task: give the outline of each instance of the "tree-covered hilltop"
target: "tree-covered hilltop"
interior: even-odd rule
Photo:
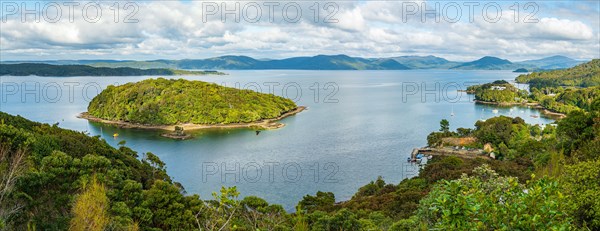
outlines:
[[[56,65],[36,63],[23,63],[19,64],[0,64],[0,76],[8,75],[15,76],[27,76],[31,75],[40,76],[66,77],[73,76],[153,76],[160,75],[164,76],[183,75],[196,75],[219,74],[224,74],[220,72],[208,71],[191,71],[161,68],[155,69],[141,69],[126,67],[111,68],[107,67],[95,67],[84,65]]]
[[[181,79],[169,79],[160,78],[156,79],[149,79],[134,83],[129,83],[118,86],[109,86],[92,100],[88,107],[89,114],[98,118],[114,121],[123,121],[133,123],[156,125],[169,125],[185,123],[204,124],[248,123],[265,119],[275,118],[298,107],[292,100],[270,94],[259,93],[249,90],[242,90],[199,81],[192,81]]]
[[[518,89],[511,84],[503,80],[499,80],[493,82],[480,85],[470,86],[467,88],[467,92],[474,93],[475,95],[475,99],[481,101],[499,103],[518,103],[526,101],[527,94],[526,92]]]
[[[558,87],[561,86],[586,87],[596,86],[600,85],[600,59],[595,59],[589,62],[581,64],[571,68],[559,70],[536,72],[524,75],[520,75],[515,80],[520,83],[526,83],[530,84],[530,88]]]

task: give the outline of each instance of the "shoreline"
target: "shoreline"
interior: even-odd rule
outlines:
[[[566,117],[566,114],[552,111],[551,110],[544,107],[541,104],[537,103],[503,103],[484,101],[478,100],[474,100],[475,103],[492,105],[505,106],[530,106],[534,108],[535,109],[541,110],[542,114],[546,115],[559,117],[561,119]]]
[[[196,124],[190,123],[170,125],[150,125],[133,123],[122,121],[115,121],[98,118],[91,115],[87,112],[83,112],[78,115],[77,118],[85,119],[89,121],[118,126],[121,128],[129,128],[153,130],[162,130],[171,132],[175,130],[175,126],[182,127],[184,131],[220,128],[251,128],[255,127],[258,129],[275,129],[284,127],[285,125],[276,121],[278,121],[301,112],[307,108],[304,106],[299,106],[296,108],[286,112],[277,117],[269,119],[265,119],[253,122],[247,123],[216,124]],[[170,138],[174,138],[176,137],[164,136]]]

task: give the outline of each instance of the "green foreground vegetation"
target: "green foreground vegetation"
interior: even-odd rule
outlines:
[[[271,94],[265,94],[247,90],[242,90],[199,81],[191,81],[182,79],[174,80],[159,78],[145,80],[135,83],[129,83],[118,86],[109,86],[92,100],[88,107],[88,113],[95,117],[113,121],[123,121],[133,123],[157,125],[170,125],[186,123],[203,124],[216,124],[245,123],[278,117],[286,112],[297,108],[296,104],[291,100]]]
[[[76,76],[155,76],[159,75],[163,76],[186,75],[203,75],[212,74],[221,75],[225,73],[213,71],[193,71],[173,69],[164,68],[142,69],[127,67],[119,67],[115,68],[103,67],[96,67],[84,65],[56,65],[36,63],[23,63],[21,64],[0,64],[0,76],[8,75],[17,76],[27,76],[31,75],[40,76],[65,77]]]

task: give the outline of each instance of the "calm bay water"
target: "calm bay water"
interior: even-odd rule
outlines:
[[[518,116],[533,124],[547,124],[553,121],[533,109],[518,107],[502,107],[474,104],[471,96],[456,91],[459,87],[465,89],[467,85],[490,82],[498,79],[513,80],[518,74],[507,71],[456,71],[436,70],[389,71],[227,71],[228,76],[175,77],[212,82],[229,86],[271,92],[297,100],[298,105],[309,106],[308,110],[282,121],[286,126],[281,129],[261,132],[258,136],[255,131],[243,129],[194,132],[195,139],[178,141],[160,137],[158,132],[118,128],[75,118],[78,114],[86,110],[89,100],[110,84],[121,84],[155,77],[21,77],[1,76],[0,111],[17,114],[32,120],[47,123],[58,123],[62,127],[101,136],[114,147],[124,139],[128,146],[141,153],[151,152],[159,156],[167,165],[167,171],[176,181],[181,182],[189,193],[200,194],[203,199],[211,198],[211,192],[218,191],[221,186],[237,186],[242,195],[256,195],[292,210],[302,196],[320,191],[334,191],[337,201],[349,199],[359,187],[381,176],[389,183],[395,183],[418,173],[416,167],[405,162],[413,148],[426,145],[426,136],[431,132],[437,130],[441,119],[449,119],[452,129],[459,127],[473,127],[476,121],[497,115]],[[497,108],[498,114],[492,112]],[[120,134],[116,139],[114,133]]]

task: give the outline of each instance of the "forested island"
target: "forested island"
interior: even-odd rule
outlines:
[[[126,127],[172,130],[178,127],[188,130],[195,129],[212,128],[253,127],[264,129],[281,127],[283,125],[275,121],[302,111],[305,107],[299,107],[291,100],[271,94],[266,94],[252,91],[226,87],[207,82],[158,78],[159,79],[149,79],[134,83],[129,83],[118,86],[109,86],[98,95],[92,99],[88,107],[88,113],[83,113],[81,117],[95,121],[114,124]]]
[[[155,76],[159,75],[163,76],[186,75],[222,75],[225,73],[213,71],[192,71],[164,68],[146,69],[142,69],[127,67],[119,67],[115,68],[105,67],[96,67],[84,65],[56,65],[37,63],[21,63],[19,64],[0,64],[0,76],[10,75],[13,76],[27,76],[31,75],[40,76],[65,77],[78,76]]]

